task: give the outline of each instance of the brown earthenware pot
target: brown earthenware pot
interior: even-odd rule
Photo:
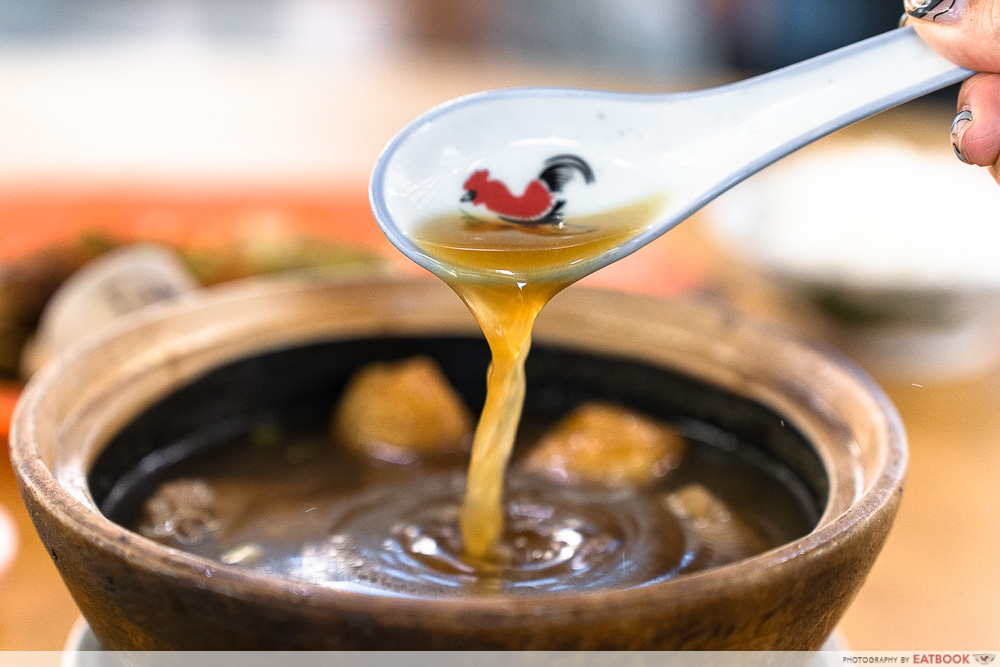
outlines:
[[[287,281],[253,283],[197,294],[174,306],[154,307],[63,356],[30,383],[15,413],[10,452],[28,509],[63,578],[98,639],[109,649],[817,649],[828,637],[865,578],[883,544],[899,502],[906,461],[904,438],[896,412],[876,385],[849,362],[727,311],[701,305],[571,288],[548,305],[537,326],[528,383],[557,384],[649,408],[663,405],[740,433],[783,460],[813,490],[823,511],[817,527],[801,539],[737,563],[639,588],[554,596],[473,596],[456,599],[408,599],[368,595],[275,578],[168,549],[110,521],[99,510],[110,481],[159,445],[215,418],[332,389],[323,378],[357,364],[357,341],[390,355],[398,348],[430,346],[445,364],[467,346],[450,344],[454,337],[477,340],[479,331],[461,301],[437,281],[390,281],[322,284]],[[475,362],[470,387],[482,385],[485,357]],[[351,355],[339,353],[341,341],[354,341]]]

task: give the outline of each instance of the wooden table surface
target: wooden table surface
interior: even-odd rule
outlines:
[[[995,650],[1000,643],[1000,505],[1000,409],[1000,371],[990,370],[958,382],[938,384],[918,380],[882,383],[900,410],[910,441],[911,463],[902,505],[888,542],[871,575],[840,625],[850,647],[860,650]],[[13,568],[0,581],[0,650],[52,650],[61,648],[78,613],[34,531],[19,499],[9,465],[0,465],[0,504],[15,516],[21,543]],[[545,78],[534,71],[515,75],[487,66],[460,70],[432,60],[399,64],[365,75],[355,73],[341,86],[329,86],[339,100],[345,86],[374,86],[398,76],[409,82],[402,89],[404,103],[382,105],[375,114],[346,114],[354,120],[362,118],[369,124],[351,135],[349,156],[316,168],[327,178],[359,173],[395,127],[432,104],[473,89],[525,83],[580,84],[585,80],[571,76]],[[726,289],[712,290],[740,271],[708,248],[694,224],[678,229],[619,265],[590,279],[593,284],[658,293],[682,292],[698,283],[702,292],[727,298]],[[940,141],[946,143],[948,114],[945,110],[928,118],[922,113],[904,115],[903,134],[939,133]],[[36,77],[53,76],[64,66],[55,61],[31,66],[0,62],[0,84],[15,84],[29,72]],[[48,169],[41,158],[30,163],[26,178],[37,178]],[[109,179],[119,177],[125,169],[108,162],[102,174]],[[749,281],[750,299],[735,301],[752,310],[758,300]],[[316,150],[333,150],[339,137],[331,135]],[[0,156],[0,175],[15,174],[15,169]],[[30,124],[30,106],[24,106],[23,123]],[[167,167],[161,178],[178,176]],[[356,224],[371,225],[367,217]]]

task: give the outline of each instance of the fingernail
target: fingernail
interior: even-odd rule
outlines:
[[[968,0],[904,0],[904,8],[910,17],[947,25],[957,23],[960,19],[961,15],[965,8]]]
[[[904,12],[901,16],[897,26],[901,28],[907,26],[911,18],[909,14]]]
[[[951,138],[954,151],[959,160],[966,164],[970,164],[964,156],[962,152],[962,141],[965,133],[970,126],[973,120],[973,116],[971,111],[967,109],[958,113],[951,126]]]

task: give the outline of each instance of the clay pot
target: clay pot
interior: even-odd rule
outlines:
[[[10,451],[24,498],[40,535],[97,638],[110,649],[816,649],[825,641],[864,580],[884,542],[899,501],[906,461],[904,438],[896,411],[871,380],[847,361],[729,312],[702,305],[572,288],[554,300],[539,319],[528,372],[530,393],[600,396],[656,412],[683,414],[718,425],[769,451],[805,481],[824,510],[816,528],[801,539],[737,563],[635,589],[540,597],[488,596],[453,599],[405,599],[341,591],[270,577],[166,548],[107,520],[99,511],[112,482],[141,459],[193,429],[257,410],[333,397],[349,372],[368,359],[421,351],[437,356],[462,393],[481,392],[487,359],[475,324],[462,303],[438,281],[323,282],[257,282],[201,293],[173,306],[156,306],[59,359],[28,386],[15,415]]]

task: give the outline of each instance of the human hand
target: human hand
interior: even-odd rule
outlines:
[[[904,0],[906,25],[912,25],[923,39],[932,47],[957,65],[980,72],[965,82],[960,91],[958,101],[958,113],[952,125],[951,136],[956,155],[965,163],[989,167],[995,179],[1000,183],[1000,0]]]

